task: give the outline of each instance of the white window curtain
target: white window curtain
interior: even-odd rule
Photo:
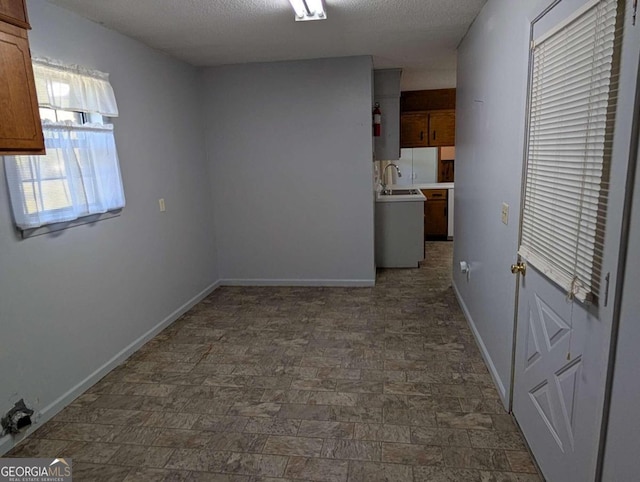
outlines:
[[[36,58],[32,60],[38,101],[40,106],[56,109],[97,113],[107,117],[118,117],[118,109],[114,93],[107,74],[99,71],[85,69],[78,66],[66,66],[54,60],[41,58]]]
[[[23,231],[54,223],[73,221],[81,217],[119,209],[126,206],[112,124],[75,124],[69,121],[57,123],[44,120],[43,125],[46,155],[14,156],[4,158],[5,171],[16,225]],[[107,74],[82,69],[76,66],[66,67],[54,61],[38,59],[33,63],[39,103],[41,107],[87,113],[96,112],[106,116],[117,116],[117,106]]]
[[[526,176],[520,256],[565,290],[569,297],[584,301],[594,301],[599,292],[605,207],[608,189],[606,173],[611,146],[609,133],[611,118],[610,103],[616,94],[611,88],[614,49],[616,35],[617,0],[602,0],[589,3],[571,19],[534,43]]]
[[[10,157],[5,160],[5,169],[16,223],[18,227],[24,230],[52,223],[71,221],[87,215],[102,213],[124,207],[125,203],[112,125],[90,125],[78,126],[68,123],[44,123],[43,127],[47,155],[21,156]]]

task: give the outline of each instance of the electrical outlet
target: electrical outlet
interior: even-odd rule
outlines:
[[[166,211],[165,202],[164,198],[160,198],[162,199],[159,199],[159,207],[161,212],[165,212]]]
[[[503,224],[508,225],[509,215],[509,205],[505,203],[502,203],[501,217],[502,221]]]

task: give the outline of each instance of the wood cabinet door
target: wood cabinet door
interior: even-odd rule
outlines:
[[[434,201],[427,201],[425,204],[425,236],[430,237],[446,237],[448,233],[447,214],[447,204],[446,200],[438,200]]]
[[[440,238],[446,238],[448,234],[447,203],[447,190],[422,190],[427,198],[424,204],[424,217],[425,239]]]
[[[26,30],[0,22],[0,154],[33,152],[44,153],[44,143],[39,113],[29,47]]]
[[[26,10],[24,0],[0,0],[0,21],[4,21],[18,26],[24,28],[30,28]]]
[[[428,114],[424,113],[406,113],[401,115],[401,130],[400,143],[402,148],[421,147],[428,147]]]
[[[429,115],[429,146],[451,146],[455,145],[455,111],[443,111],[441,112],[431,112]]]

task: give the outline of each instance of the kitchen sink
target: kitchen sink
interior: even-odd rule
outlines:
[[[391,196],[398,195],[419,195],[420,193],[421,192],[417,189],[395,189],[391,190],[388,190],[381,192],[381,195],[386,195],[384,196],[391,195]]]

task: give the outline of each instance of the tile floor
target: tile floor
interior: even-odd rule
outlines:
[[[75,481],[210,481],[243,482],[300,480],[323,481],[536,482],[540,480],[510,416],[505,413],[450,286],[452,243],[427,243],[428,258],[419,270],[380,270],[375,289],[310,288],[219,288],[8,454],[20,457],[72,457]]]

